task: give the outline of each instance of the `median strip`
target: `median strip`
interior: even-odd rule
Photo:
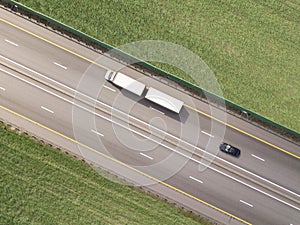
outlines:
[[[300,195],[268,180],[253,173],[236,165],[214,155],[202,149],[192,145],[191,144],[172,135],[140,120],[134,117],[112,107],[104,103],[90,97],[84,94],[77,92],[79,94],[89,99],[94,103],[95,101],[100,104],[110,109],[120,113],[126,116],[126,122],[128,117],[144,125],[149,126],[154,129],[161,133],[165,134],[169,137],[175,139],[175,141],[170,140],[169,138],[165,138],[166,142],[176,145],[176,141],[180,141],[195,149],[214,157],[219,160],[226,163],[228,166],[221,165],[218,161],[213,161],[213,165],[214,164],[245,178],[252,182],[257,184],[263,187],[276,193],[284,196],[292,200],[295,200],[287,195],[280,192],[275,189],[268,186],[261,182],[258,182],[256,179],[243,175],[235,169],[230,169],[229,166],[232,166],[248,174],[260,179],[264,182],[266,182],[274,186],[297,196],[300,196]],[[77,93],[73,89],[56,81],[52,82]],[[129,123],[139,129],[146,131],[144,127],[135,123]],[[110,115],[110,111],[96,106],[97,109],[102,111]],[[71,97],[74,95],[60,90],[56,88],[55,90],[57,90],[67,95]],[[48,80],[52,81],[52,79],[33,71],[38,75],[43,76],[43,78],[47,78]],[[206,158],[207,156],[205,154],[202,156],[194,152],[194,154],[201,158],[202,157]],[[64,98],[58,95],[53,93],[53,95],[63,100]],[[159,138],[161,136],[155,132],[151,133]],[[121,116],[114,114],[115,117],[124,120]],[[40,88],[46,92],[48,93],[52,93],[47,90]],[[83,100],[81,101],[89,105],[90,103]],[[73,104],[73,101],[65,100],[70,103]],[[132,129],[129,129],[133,132],[137,132]],[[53,88],[51,85],[47,84],[49,87]],[[170,148],[168,146],[164,145],[166,148]],[[76,105],[81,108],[81,105]],[[35,78],[28,76],[35,80]],[[149,138],[146,135],[145,138]],[[189,149],[184,149],[187,151]],[[39,87],[33,84],[34,86]],[[102,117],[101,115],[98,116]],[[123,127],[126,128],[128,127]]]
[[[288,151],[258,137],[254,135],[240,129],[232,125],[213,117],[210,115],[201,111],[201,110],[194,108],[191,106],[185,104],[185,106],[193,110],[194,111],[199,113],[205,116],[221,123],[244,134],[257,140],[276,149],[292,156],[300,160],[300,156],[292,153]],[[26,33],[46,42],[52,45],[69,53],[87,61],[104,69],[109,70],[111,70],[110,69],[90,59],[70,50],[64,47],[36,34],[16,25],[4,19],[0,18],[0,22],[1,21],[9,25]]]

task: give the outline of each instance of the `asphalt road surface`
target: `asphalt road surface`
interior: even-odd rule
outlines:
[[[115,165],[109,165],[111,169],[141,185],[154,185],[159,180],[204,203],[232,217],[228,224],[234,224],[238,221],[247,224],[276,224],[281,225],[300,224],[300,147],[267,131],[231,115],[226,115],[223,110],[214,107],[165,84],[159,80],[148,77],[133,69],[125,66],[86,47],[0,8],[0,100],[1,110],[8,109],[36,122],[82,144],[79,148],[82,155],[88,159],[97,160],[104,165],[103,154],[127,165],[133,171],[145,174],[151,179],[141,179]],[[185,102],[185,105],[179,115],[173,113],[117,87],[106,81],[104,77],[107,68],[114,70],[118,69],[150,87],[154,87]],[[238,159],[218,151],[218,147],[221,142],[227,142],[241,149],[241,155]]]

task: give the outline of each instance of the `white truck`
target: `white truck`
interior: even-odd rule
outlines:
[[[146,87],[144,84],[124,74],[123,73],[110,71],[108,70],[105,75],[105,79],[120,87],[125,89],[139,96],[141,96],[143,93]]]
[[[145,98],[153,102],[170,110],[174,112],[179,113],[184,103],[184,102],[181,101],[160,91],[151,87],[148,90],[146,95]]]

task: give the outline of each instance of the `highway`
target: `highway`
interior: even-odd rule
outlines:
[[[220,223],[235,224],[300,224],[300,146],[279,137],[232,115],[226,115],[223,111],[164,84],[158,80],[148,77],[136,71],[62,36],[0,8],[0,100],[1,110],[8,109],[82,144],[77,146],[85,158],[103,164],[107,163],[107,159],[103,159],[103,154],[127,165],[128,171],[114,164],[109,166],[118,173],[141,185],[154,185],[158,180],[200,200],[231,216],[233,220]],[[177,115],[116,87],[103,78],[107,68],[113,69],[120,68],[125,73],[149,86],[159,89],[185,102],[182,112]],[[241,149],[241,157],[237,159],[218,151],[218,145],[224,141]],[[151,179],[144,179],[130,172],[131,168],[134,172],[139,171]],[[208,116],[213,112],[214,119]]]

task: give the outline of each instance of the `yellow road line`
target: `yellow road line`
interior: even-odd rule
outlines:
[[[16,112],[1,105],[0,104],[0,108],[21,118],[34,124],[55,134],[62,137],[87,149],[95,153],[111,160],[117,163],[143,175],[144,176],[149,178],[167,187],[199,202],[224,214],[235,219],[248,225],[252,224],[242,219],[223,210],[217,207],[198,198],[179,189],[162,181],[135,168],[128,165],[123,162],[109,156],[90,147],[82,143],[63,134],[46,126],[39,123],[31,119]]]
[[[288,151],[284,149],[266,141],[254,135],[240,129],[234,126],[216,118],[208,114],[201,111],[190,106],[185,104],[186,107],[191,109],[211,119],[223,124],[248,136],[263,143],[272,147],[289,155],[294,157],[298,159],[300,159],[300,156],[299,156]]]
[[[72,54],[80,58],[100,67],[107,70],[112,70],[90,59],[70,50],[51,41],[23,28],[8,21],[2,18],[0,18],[0,22],[1,21],[18,29],[37,38],[46,42],[56,47]],[[201,111],[188,105],[184,105],[187,107],[201,114],[221,123],[229,127],[257,140],[272,147],[298,159],[300,159],[300,156],[299,156],[288,151],[284,149],[266,141],[249,133],[238,128],[232,125],[213,117],[212,116]]]
[[[90,59],[79,54],[68,49],[53,42],[34,33],[16,25],[2,18],[0,18],[0,22],[1,21],[24,32],[28,34],[46,42],[58,48],[78,57],[102,68],[106,70],[112,70]]]

